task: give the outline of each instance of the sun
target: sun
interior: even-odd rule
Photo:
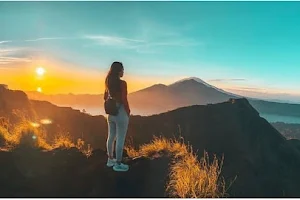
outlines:
[[[37,92],[41,93],[42,92],[42,88],[40,87],[38,87],[37,90]]]
[[[42,67],[38,67],[37,69],[36,67],[36,72],[39,76],[43,76],[45,72],[45,69]]]

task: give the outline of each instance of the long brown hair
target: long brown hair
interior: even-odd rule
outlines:
[[[108,90],[111,96],[115,96],[116,93],[121,91],[121,84],[120,75],[119,77],[120,72],[124,69],[123,64],[120,62],[113,62],[107,75],[105,81],[105,89]]]

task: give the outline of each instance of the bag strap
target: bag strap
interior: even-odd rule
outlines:
[[[106,100],[110,98],[113,99],[113,97],[111,96],[109,91],[107,87],[106,90],[106,91],[108,95],[108,98]]]
[[[108,94],[108,98],[106,100],[110,99],[109,98],[113,99],[113,97],[111,96],[108,88],[106,88],[107,94]],[[120,104],[118,108],[117,106],[117,110],[119,110],[121,106]]]

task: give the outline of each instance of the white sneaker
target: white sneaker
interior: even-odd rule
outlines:
[[[113,170],[116,171],[121,171],[125,172],[129,170],[129,166],[125,164],[121,163],[122,164],[117,164],[117,163],[113,166]]]
[[[112,159],[108,158],[107,162],[106,166],[107,164],[107,167],[111,167],[115,165],[116,163],[116,159]]]

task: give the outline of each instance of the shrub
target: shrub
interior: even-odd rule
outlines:
[[[76,146],[75,145],[72,141],[71,138],[72,137],[68,134],[70,133],[58,133],[55,137],[54,139],[53,148],[64,148],[68,149]]]
[[[225,183],[224,179],[220,176],[223,160],[219,161],[215,155],[212,163],[209,163],[209,157],[206,151],[204,153],[204,157],[198,161],[197,156],[193,153],[192,148],[181,142],[164,138],[160,138],[154,137],[153,141],[149,144],[145,144],[140,147],[138,151],[130,146],[126,146],[125,149],[129,157],[133,157],[144,156],[149,157],[156,156],[160,156],[160,154],[169,154],[175,159],[170,169],[170,174],[169,181],[167,185],[167,191],[171,197],[191,198],[212,197],[212,198],[219,197],[226,197]]]
[[[37,127],[33,127],[31,123],[27,121],[23,121],[15,126],[13,130],[10,138],[8,141],[14,146],[19,146],[36,148],[51,149],[51,146],[46,142],[45,138],[45,134],[44,134],[42,129],[40,129]]]

